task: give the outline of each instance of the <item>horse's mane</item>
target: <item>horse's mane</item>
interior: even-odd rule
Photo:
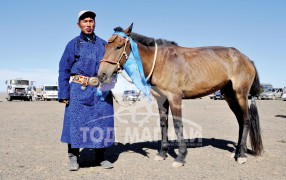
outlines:
[[[133,40],[142,44],[146,46],[155,46],[155,43],[157,43],[157,45],[164,45],[171,46],[169,45],[177,46],[177,43],[173,41],[169,41],[164,39],[156,39],[148,37],[135,33],[132,32],[130,36]],[[124,32],[124,29],[120,27],[116,27],[115,29],[114,27],[114,31],[120,32]]]

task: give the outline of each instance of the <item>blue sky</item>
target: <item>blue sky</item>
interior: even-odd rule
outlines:
[[[146,36],[176,41],[181,46],[187,47],[210,46],[226,46],[235,47],[254,61],[260,76],[261,83],[272,83],[274,87],[286,87],[286,10],[286,1],[282,0],[184,0],[175,1],[171,0],[132,0],[115,1],[83,0],[19,0],[17,1],[1,1],[0,6],[1,39],[0,50],[0,92],[5,90],[5,80],[20,77],[36,81],[36,87],[45,84],[55,84],[57,80],[58,64],[67,43],[80,32],[77,26],[77,15],[80,10],[92,10],[97,12],[95,33],[106,40],[112,35],[114,27],[120,26],[126,28],[133,22],[133,31]],[[127,86],[127,81],[123,84]]]

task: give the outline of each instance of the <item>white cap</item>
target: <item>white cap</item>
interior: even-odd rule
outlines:
[[[93,11],[87,10],[83,10],[79,12],[78,16],[78,20],[80,20],[80,18],[84,15],[87,17],[91,17],[93,20],[96,16],[96,15]]]

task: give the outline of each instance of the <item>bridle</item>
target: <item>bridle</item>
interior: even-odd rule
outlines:
[[[130,41],[129,37],[123,38],[125,37],[118,36],[115,38],[119,37],[124,39],[124,47],[123,51],[118,60],[119,61],[114,61],[107,59],[102,59],[100,63],[106,62],[113,65],[117,65],[116,74],[117,76],[120,73],[128,82],[133,84],[133,82],[126,77],[122,71],[122,67],[125,65],[120,66],[122,59],[124,55],[126,59],[126,62],[129,58],[127,54],[126,49],[128,42],[130,42]],[[155,42],[155,49],[154,58],[151,71],[150,72],[146,79],[146,81],[148,81],[153,73],[157,57],[157,53],[158,47],[157,49],[157,45]],[[112,92],[114,100],[119,104],[126,107],[135,104],[138,100],[141,92],[140,90],[136,100],[131,104],[127,105],[121,104],[115,97]]]
[[[116,74],[117,74],[121,73],[124,78],[129,82],[132,83],[132,81],[131,81],[124,76],[122,72],[122,66],[121,68],[120,63],[121,61],[123,56],[125,56],[126,60],[127,61],[129,57],[128,56],[126,52],[127,43],[129,42],[129,37],[124,38],[120,36],[116,36],[121,38],[124,39],[124,49],[121,55],[118,60],[119,61],[114,61],[107,59],[102,59],[100,63],[106,62],[114,65],[117,65]],[[153,62],[151,70],[149,74],[146,79],[146,81],[148,81],[153,73],[155,67],[157,56],[158,46],[157,48],[157,43],[155,43],[155,50]]]
[[[118,36],[116,36],[121,38],[124,39],[124,49],[121,55],[118,60],[119,61],[114,61],[107,59],[102,59],[100,63],[106,62],[114,65],[117,65],[116,74],[119,74],[122,70],[122,66],[121,68],[120,63],[121,61],[123,56],[125,56],[127,62],[128,58],[128,56],[126,51],[127,43],[129,42],[129,38],[125,38]]]

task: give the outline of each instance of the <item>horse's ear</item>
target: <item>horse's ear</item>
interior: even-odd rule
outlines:
[[[125,31],[124,29],[124,33],[128,36],[130,36],[131,32],[132,32],[133,24],[133,22]]]

